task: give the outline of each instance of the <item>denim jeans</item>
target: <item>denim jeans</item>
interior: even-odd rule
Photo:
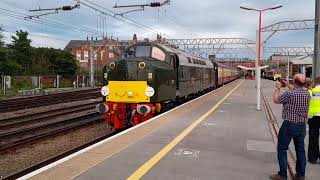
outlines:
[[[280,167],[280,171],[277,173],[281,176],[287,178],[287,168],[288,164],[287,157],[287,151],[289,147],[289,145],[292,139],[293,139],[297,158],[296,167],[297,176],[305,176],[306,159],[305,152],[304,141],[306,133],[306,123],[294,123],[284,120],[279,132],[277,151],[278,162]]]

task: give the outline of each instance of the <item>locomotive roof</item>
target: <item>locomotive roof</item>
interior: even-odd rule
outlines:
[[[208,59],[197,56],[191,54],[181,50],[182,49],[175,48],[162,44],[157,44],[155,45],[159,46],[168,52],[170,52],[178,54],[180,62],[180,64],[190,66],[192,64],[192,66],[197,66],[202,67],[205,65],[200,65],[191,63],[188,62],[188,58],[201,60],[204,61],[205,61],[206,65],[204,66],[211,68],[213,67],[212,61],[211,61]]]
[[[211,68],[213,67],[213,63],[215,63],[217,66],[232,69],[237,70],[236,68],[230,67],[225,65],[221,63],[197,56],[191,54],[181,50],[182,49],[174,48],[164,44],[160,44],[151,42],[139,42],[133,46],[137,46],[142,45],[142,46],[151,45],[159,47],[166,51],[168,53],[174,53],[178,55],[179,57],[179,63],[183,65],[190,66],[196,66],[203,67],[205,66]],[[191,63],[188,62],[188,58],[200,60],[205,61],[205,64],[207,65],[202,65]]]

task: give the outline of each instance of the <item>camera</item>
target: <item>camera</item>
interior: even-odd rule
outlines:
[[[286,86],[285,82],[285,78],[283,77],[279,77],[275,79],[277,80],[275,81],[279,81],[281,83],[281,87],[285,87]]]

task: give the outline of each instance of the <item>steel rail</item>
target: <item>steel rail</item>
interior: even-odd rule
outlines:
[[[60,108],[42,112],[38,112],[31,114],[24,115],[0,120],[0,131],[6,129],[11,128],[17,126],[21,126],[30,123],[44,121],[48,118],[60,116],[67,114],[79,112],[84,111],[82,110],[94,109],[95,105],[100,102],[98,101],[94,102],[92,102],[85,104],[81,104],[74,106]]]
[[[77,91],[71,92],[61,93],[46,95],[23,98],[12,99],[0,101],[0,113],[3,112],[8,112],[17,110],[22,109],[37,107],[56,104],[61,103],[69,102],[77,100],[84,100],[93,98],[97,98],[101,96],[99,92],[100,91],[95,90],[93,93],[91,89],[91,91],[81,92]]]
[[[45,166],[61,159],[77,152],[90,146],[108,138],[118,133],[119,132],[113,131],[111,130],[109,134],[105,135],[94,140],[79,146],[72,149],[66,151],[57,155],[51,157],[36,164],[30,166],[17,172],[10,174],[4,177],[3,176],[3,180],[7,180],[16,179],[34,171],[41,168]]]
[[[11,149],[13,149],[34,141],[43,139],[47,137],[51,137],[61,133],[63,133],[69,130],[85,126],[91,123],[95,123],[103,121],[102,120],[102,116],[95,112],[93,112],[88,114],[76,117],[74,117],[57,122],[44,125],[35,127],[29,128],[24,131],[25,130],[19,130],[11,132],[1,134],[0,136],[3,142],[2,143],[0,146],[0,153],[3,153]]]

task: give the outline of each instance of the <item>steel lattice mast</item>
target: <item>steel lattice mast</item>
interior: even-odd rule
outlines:
[[[320,36],[319,25],[320,7],[320,0],[316,0],[315,15],[315,30],[314,35],[315,33],[314,44],[314,54],[312,74],[312,78],[314,79],[320,75],[320,58],[319,54],[320,48]]]

